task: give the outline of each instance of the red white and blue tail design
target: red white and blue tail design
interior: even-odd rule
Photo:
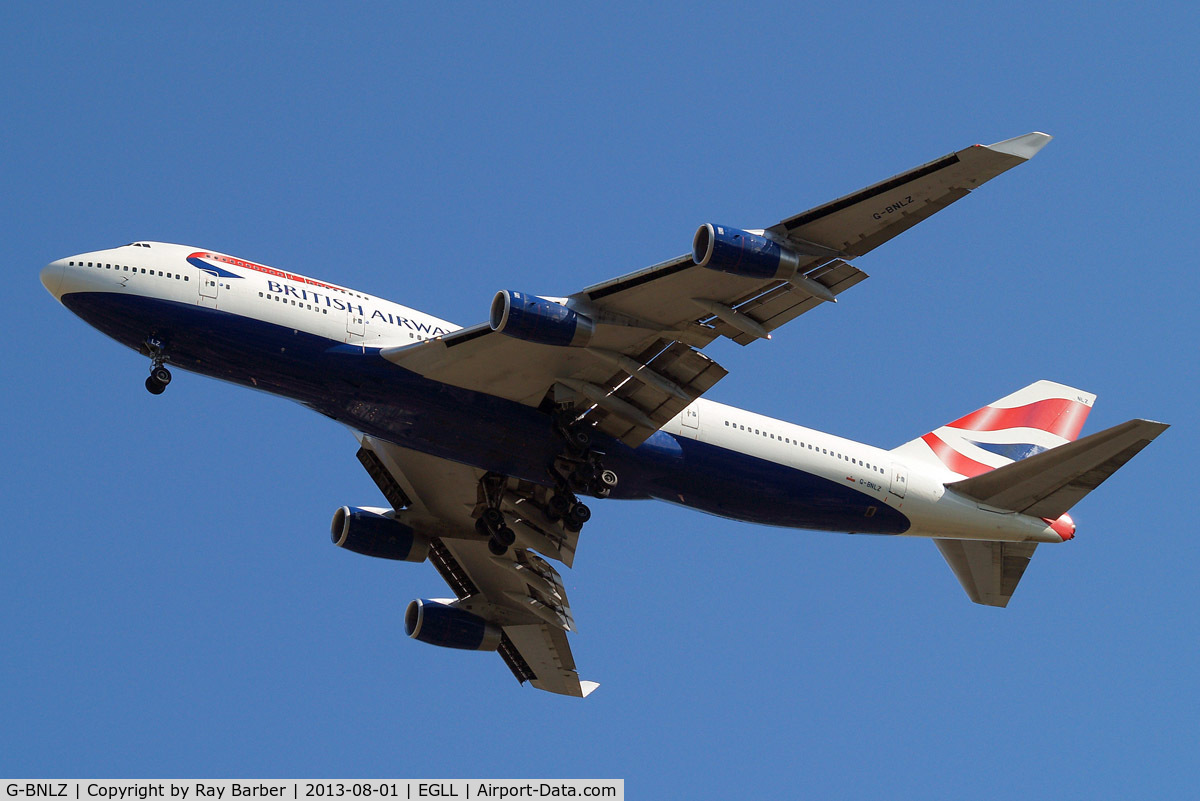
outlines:
[[[939,464],[954,474],[969,478],[1075,440],[1094,403],[1095,395],[1043,379],[897,448],[892,451],[908,459]]]

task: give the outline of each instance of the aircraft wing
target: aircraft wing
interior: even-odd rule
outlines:
[[[384,358],[435,380],[539,407],[551,392],[556,402],[575,401],[603,431],[635,447],[726,375],[726,370],[699,351],[721,335],[744,345],[759,339],[808,310],[831,300],[868,276],[848,261],[864,254],[968,194],[974,188],[1032,157],[1051,139],[1046,134],[1032,133],[988,146],[976,144],[755,232],[796,256],[795,275],[785,279],[739,274],[701,266],[691,253],[588,288],[564,298],[549,299],[595,324],[583,346],[543,344],[498,332],[485,323],[425,342],[383,350]]]
[[[429,558],[464,609],[501,626],[503,633],[498,651],[517,679],[549,692],[582,697],[599,685],[579,679],[566,633],[576,629],[561,577],[555,569],[532,549],[572,564],[577,535],[544,518],[536,507],[537,493],[546,490],[509,479],[503,508],[518,540],[503,556],[494,556],[474,528],[480,503],[479,487],[484,471],[420,453],[359,433],[360,446],[357,456],[396,511],[396,518],[430,539]]]

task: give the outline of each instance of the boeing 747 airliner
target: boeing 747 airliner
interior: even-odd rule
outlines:
[[[332,540],[349,551],[394,560],[433,563],[455,597],[412,601],[403,615],[407,633],[419,641],[452,648],[497,650],[518,680],[551,692],[585,697],[597,684],[579,679],[566,635],[575,626],[561,577],[549,559],[571,566],[589,509],[580,497],[665,500],[729,518],[776,526],[932,538],[973,602],[1005,607],[1038,543],[1062,543],[1076,534],[1068,510],[1168,427],[1137,419],[1077,440],[1095,395],[1041,380],[893,450],[881,449],[700,398],[728,372],[701,351],[720,336],[748,345],[815,307],[826,305],[868,276],[851,262],[1038,152],[1051,137],[1032,133],[992,145],[967,148],[757,231],[703,224],[694,237],[691,253],[559,298],[503,290],[494,297],[487,322],[465,328],[369,294],[202,248],[146,241],[59,259],[41,269],[48,292],[87,323],[150,359],[149,392],[163,393],[176,367],[291,398],[352,428],[359,442],[358,457],[391,508],[342,507],[333,515]]]

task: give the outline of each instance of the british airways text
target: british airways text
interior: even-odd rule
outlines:
[[[414,321],[375,309],[368,315],[360,304],[355,304],[339,298],[306,289],[300,289],[271,280],[267,280],[267,292],[319,304],[342,311],[354,312],[361,316],[380,320],[401,327],[435,336],[450,333],[443,328],[426,323]]]

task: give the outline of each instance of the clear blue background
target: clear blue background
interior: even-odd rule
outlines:
[[[0,242],[5,292],[3,535],[0,539],[0,775],[70,777],[621,777],[631,798],[1183,798],[1195,793],[1200,746],[1195,489],[1197,362],[1197,16],[1191,4],[943,3],[782,4],[750,10],[732,5],[390,4],[207,4],[5,4],[0,16],[3,151]],[[520,688],[496,656],[445,651],[405,640],[400,617],[408,599],[446,594],[433,569],[361,558],[330,546],[327,521],[339,504],[380,502],[344,428],[280,399],[181,373],[162,398],[144,392],[145,360],[90,329],[45,294],[36,271],[51,259],[144,238],[189,243],[350,285],[467,325],[483,319],[492,294],[503,287],[559,295],[685,252],[700,222],[760,227],[972,143],[997,141],[1036,129],[1057,137],[1037,158],[857,262],[873,278],[760,345],[714,349],[731,374],[710,397],[889,448],[1042,377],[1099,393],[1086,433],[1143,415],[1175,426],[1076,509],[1077,541],[1039,550],[1009,610],[972,606],[930,542],[757,528],[655,503],[597,503],[573,570],[563,571],[580,631],[572,643],[582,674],[603,684],[586,702]]]

